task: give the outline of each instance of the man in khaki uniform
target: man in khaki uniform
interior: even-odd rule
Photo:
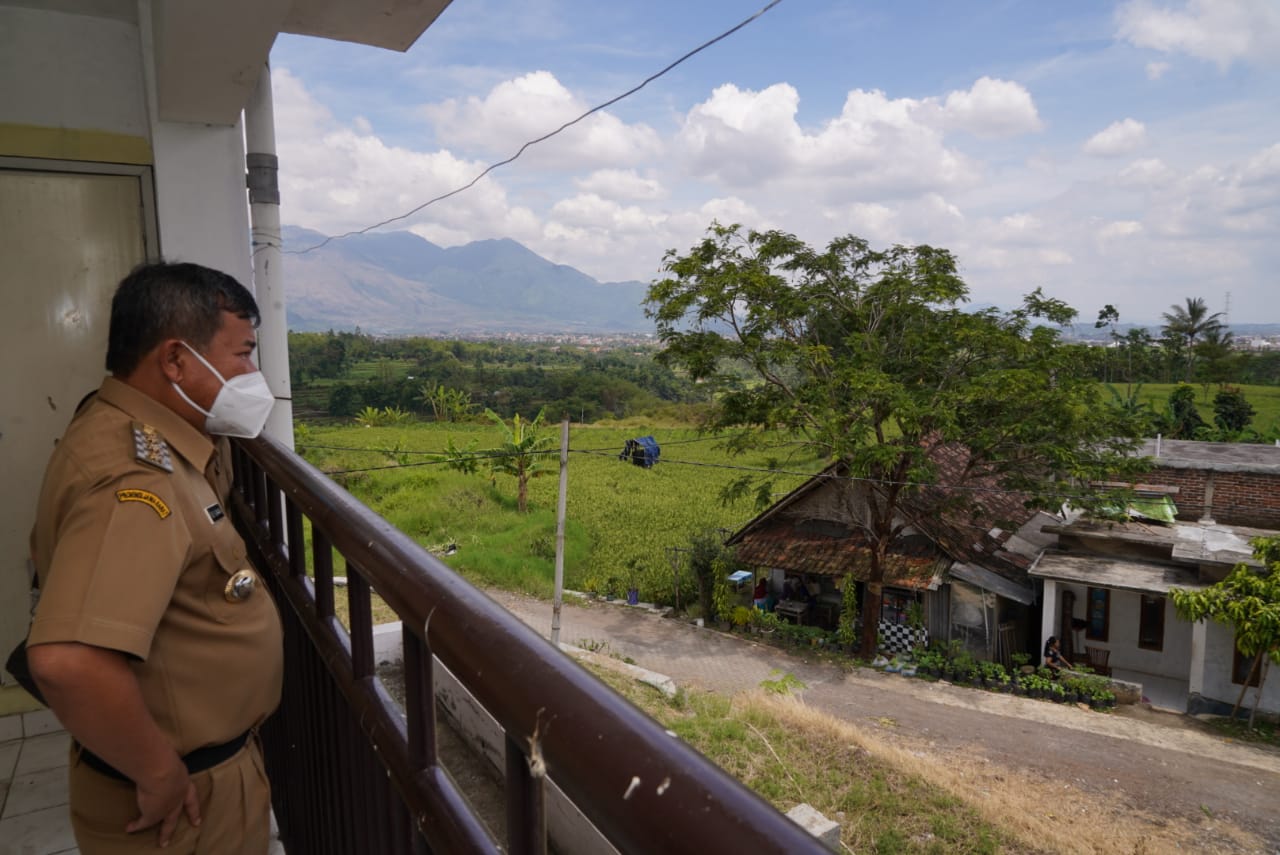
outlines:
[[[106,378],[95,396],[77,413],[52,455],[41,492],[31,544],[42,591],[27,642],[31,670],[55,714],[75,739],[70,771],[70,807],[77,843],[85,855],[153,850],[157,844],[182,853],[265,853],[268,845],[269,791],[255,730],[279,702],[282,673],[281,627],[275,605],[252,567],[227,511],[230,477],[227,442],[214,434],[246,436],[259,432],[273,401],[252,360],[258,311],[252,295],[231,276],[193,264],[160,264],[141,267],[124,279],[112,302]]]

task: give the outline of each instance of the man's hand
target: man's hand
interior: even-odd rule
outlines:
[[[200,826],[199,802],[195,787],[179,758],[175,754],[169,768],[155,779],[144,779],[136,782],[139,816],[125,826],[126,833],[134,833],[159,824],[157,843],[161,847],[168,847],[183,812],[193,828]]]
[[[116,651],[71,642],[41,644],[30,647],[28,653],[32,673],[64,727],[85,747],[136,783],[139,815],[124,828],[128,834],[159,825],[159,844],[168,845],[183,812],[194,827],[200,824],[198,796],[183,763],[146,708],[138,683],[124,655]]]

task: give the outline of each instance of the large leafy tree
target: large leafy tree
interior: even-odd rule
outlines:
[[[1185,364],[1185,380],[1191,381],[1195,362],[1195,352],[1196,344],[1207,336],[1224,331],[1221,312],[1210,314],[1204,300],[1200,298],[1185,298],[1185,305],[1173,304],[1168,312],[1161,314],[1165,322],[1162,330],[1169,343],[1176,347]]]
[[[969,294],[950,252],[924,245],[876,250],[857,236],[840,237],[819,252],[787,233],[713,224],[704,240],[683,255],[671,250],[664,259],[665,277],[650,287],[646,302],[664,348],[658,358],[717,388],[708,428],[738,427],[731,446],[742,449],[775,441],[778,430],[794,433],[800,443],[847,467],[862,510],[851,522],[861,527],[868,545],[870,570],[863,602],[862,653],[874,652],[887,554],[906,527],[931,514],[962,511],[990,488],[1026,491],[1034,502],[1051,507],[1060,504],[1064,493],[1083,495],[1090,480],[1136,469],[1131,430],[1123,412],[1103,404],[1090,369],[1096,353],[1061,342],[1058,327],[1075,317],[1069,306],[1034,291],[1016,311],[961,310]],[[962,472],[948,472],[947,490],[935,490],[941,449],[961,444],[969,450]],[[742,382],[740,367],[749,366],[751,380]],[[755,484],[766,497],[771,485]]]
[[[1170,589],[1170,595],[1179,616],[1189,621],[1211,620],[1233,627],[1238,650],[1251,659],[1250,672],[1233,707],[1232,716],[1237,716],[1249,686],[1257,675],[1258,681],[1254,705],[1250,712],[1249,723],[1252,727],[1271,661],[1280,661],[1280,538],[1257,538],[1253,542],[1255,557],[1263,563],[1262,569],[1240,564],[1223,580],[1207,588],[1198,590]]]

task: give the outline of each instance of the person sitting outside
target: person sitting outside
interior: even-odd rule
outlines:
[[[1046,643],[1044,650],[1044,665],[1049,668],[1057,675],[1063,671],[1072,668],[1072,664],[1061,654],[1059,639],[1055,636],[1050,636]]]

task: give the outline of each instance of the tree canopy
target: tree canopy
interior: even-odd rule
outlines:
[[[985,488],[1023,491],[1038,505],[1057,507],[1066,493],[1084,497],[1090,481],[1136,469],[1132,423],[1123,412],[1104,405],[1089,369],[1094,353],[1061,342],[1058,328],[1076,316],[1069,306],[1034,289],[1014,311],[962,309],[969,296],[951,252],[928,246],[895,246],[880,251],[854,235],[836,238],[819,252],[788,233],[713,224],[704,239],[685,254],[669,251],[663,264],[667,276],[650,286],[646,303],[663,347],[658,357],[716,391],[707,428],[739,428],[730,443],[742,449],[776,441],[776,430],[787,431],[823,455],[846,466],[854,484],[864,485],[865,518],[849,521],[861,527],[869,542],[871,571],[863,604],[863,652],[874,646],[886,552],[907,526],[927,515],[971,505]],[[940,450],[958,443],[969,450],[962,473],[949,473],[945,491],[928,489],[938,481]],[[729,368],[748,366],[748,381]]]

